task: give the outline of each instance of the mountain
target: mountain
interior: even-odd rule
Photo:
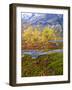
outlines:
[[[62,36],[63,30],[63,15],[61,14],[57,14],[43,13],[21,13],[21,18],[22,28],[25,29],[29,27],[27,26],[30,26],[31,24],[31,26],[39,28],[41,30],[43,30],[44,27],[47,26],[51,28],[54,28],[56,31],[61,33]]]

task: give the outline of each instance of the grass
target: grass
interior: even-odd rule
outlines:
[[[21,72],[23,74],[20,76],[25,77],[29,77],[33,76],[31,77],[36,76],[46,76],[59,75],[63,75],[63,53],[54,53],[52,54],[39,56],[39,57],[35,59],[31,59],[33,58],[29,55],[24,55],[22,58],[22,65],[21,63],[22,67]]]

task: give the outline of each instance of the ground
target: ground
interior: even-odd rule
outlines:
[[[63,75],[63,53],[54,53],[46,55],[38,56],[38,58],[32,59],[33,58],[29,55],[24,55],[24,57],[22,57],[22,65],[21,63],[22,67],[21,71],[22,73],[22,77],[29,77],[33,76],[31,77],[36,76],[50,76],[54,75],[52,76],[57,75]]]

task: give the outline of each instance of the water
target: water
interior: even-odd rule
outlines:
[[[59,42],[63,42],[63,40],[51,40],[47,42],[53,42],[54,43]]]
[[[56,53],[63,52],[63,49],[59,49],[55,50],[51,50],[46,52],[33,50],[22,50],[22,55],[26,54],[31,55],[33,59],[36,58],[41,55],[46,55],[47,54]]]

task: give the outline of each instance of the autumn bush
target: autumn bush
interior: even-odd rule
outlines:
[[[22,35],[22,43],[21,47],[22,45],[22,50],[25,49],[48,49],[49,47],[48,46],[50,45],[49,41],[52,40],[62,39],[59,35],[58,37],[56,32],[54,32],[56,31],[51,28],[47,27],[47,26],[42,29],[44,30],[39,30],[39,28],[35,27],[34,28],[31,26],[27,27],[29,28],[23,30]]]

